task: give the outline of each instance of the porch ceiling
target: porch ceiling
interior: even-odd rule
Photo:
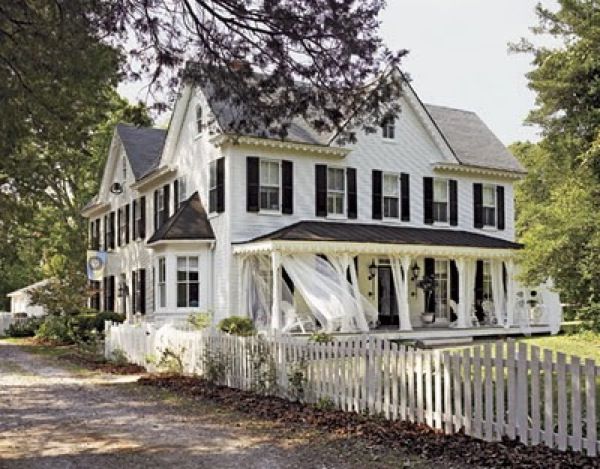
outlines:
[[[276,251],[290,253],[313,253],[332,252],[361,254],[460,257],[510,258],[514,256],[515,250],[520,249],[522,245],[501,239],[476,233],[445,229],[429,229],[367,224],[327,222],[304,221],[234,247],[234,252],[238,254]]]

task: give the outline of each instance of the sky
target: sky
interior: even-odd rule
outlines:
[[[402,67],[413,78],[412,85],[424,102],[475,111],[506,145],[519,140],[537,140],[537,128],[523,125],[523,121],[534,104],[535,94],[528,89],[525,75],[531,68],[531,56],[508,53],[508,43],[517,41],[523,36],[532,38],[529,28],[537,23],[534,8],[539,0],[388,0],[388,6],[382,14],[382,37],[391,49],[408,49],[410,53],[404,60]],[[138,93],[143,84],[124,84],[119,88],[123,95],[134,101],[144,94]],[[542,0],[543,5],[554,6],[555,0]]]

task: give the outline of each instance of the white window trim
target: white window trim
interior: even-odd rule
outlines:
[[[161,256],[157,258],[157,263],[156,270],[157,268],[156,281],[156,309],[163,309],[167,308],[167,287],[166,289],[167,281],[167,265],[166,256]],[[163,279],[161,282],[161,261],[164,267],[164,274]],[[164,286],[164,297],[161,293],[161,286]]]
[[[198,138],[204,133],[204,111],[203,107],[199,104],[197,104],[195,108],[194,119],[194,133],[197,139]],[[198,111],[200,111],[200,119],[198,119]],[[200,122],[201,126],[199,130],[198,122]]]
[[[435,272],[434,276],[437,282],[438,270],[438,263],[444,263],[446,266],[446,280],[445,278],[446,286],[446,307],[445,316],[441,316],[438,318],[449,321],[451,312],[450,304],[452,287],[451,284],[451,267],[449,259],[443,259],[435,258],[434,261],[435,266],[434,271]],[[438,301],[437,293],[434,292],[434,298],[437,309]],[[436,310],[436,320],[438,319]]]
[[[175,265],[174,279],[175,307],[178,312],[198,311],[200,307],[202,294],[200,290],[201,286],[201,256],[197,253],[191,253],[177,252],[175,255]],[[178,306],[178,287],[180,282],[177,277],[178,269],[178,258],[182,257],[186,259],[186,269],[189,274],[189,258],[193,257],[197,258],[198,264],[198,306]],[[189,299],[189,275],[185,285],[188,285],[186,303]]]
[[[327,165],[327,182],[326,180],[327,188],[327,195],[326,200],[327,210],[327,214],[326,218],[340,220],[347,219],[348,199],[347,176],[347,169],[346,167],[331,165]],[[344,198],[343,196],[344,202],[343,213],[339,214],[335,213],[329,213],[328,206],[329,206],[328,201],[330,192],[339,194],[342,191],[330,191],[329,186],[329,169],[343,170],[343,175],[344,191],[343,189]]]
[[[482,184],[482,219],[483,217],[482,224],[482,229],[490,231],[497,231],[497,219],[498,215],[497,212],[498,208],[497,207],[497,192],[496,185],[492,184]],[[494,204],[493,206],[484,204],[484,199],[483,195],[486,188],[488,189],[492,189]],[[484,215],[485,211],[485,208],[493,208],[495,216],[494,217],[494,224],[486,224]]]
[[[401,174],[393,172],[383,172],[382,177],[382,204],[381,211],[383,220],[386,221],[400,222],[402,218],[402,206],[401,179]],[[392,176],[397,179],[398,197],[397,195],[398,203],[398,217],[389,217],[385,215],[385,197],[386,199],[385,190],[385,176]]]
[[[277,216],[282,215],[282,192],[283,194],[282,185],[282,161],[277,159],[269,158],[259,158],[259,187],[258,191],[259,195],[259,215],[266,215]],[[262,162],[271,163],[275,163],[278,165],[279,175],[278,179],[279,183],[277,186],[273,185],[264,185],[265,187],[277,187],[278,189],[279,199],[278,204],[279,208],[276,210],[269,209],[265,209],[261,208],[261,189],[263,185],[261,182],[260,172],[261,164]]]
[[[396,141],[396,121],[395,117],[390,119],[386,119],[381,128],[382,129],[381,138],[384,142],[388,142],[391,143]],[[393,137],[386,136],[386,129],[388,129],[391,127],[393,130]],[[391,125],[390,123],[391,120]]]
[[[176,182],[178,190],[178,199],[180,199],[176,201],[177,209],[179,208],[184,201],[188,198],[187,191],[187,182],[186,177],[182,175],[176,179]],[[182,182],[185,190],[186,191],[182,191]]]
[[[434,226],[446,227],[450,227],[450,186],[448,178],[441,178],[437,177],[433,179],[433,205],[436,202],[435,197],[435,181],[445,181],[446,185],[446,216],[447,222],[437,221],[434,219]],[[434,216],[435,218],[435,210],[434,212]]]

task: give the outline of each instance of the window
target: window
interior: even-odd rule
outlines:
[[[119,245],[125,245],[126,243],[127,236],[126,235],[128,227],[127,225],[127,221],[126,212],[125,208],[120,208],[119,211]]]
[[[176,207],[175,209],[176,211],[187,198],[187,190],[185,177],[182,176],[176,180],[177,190],[177,200],[175,201]]]
[[[114,249],[115,245],[115,212],[111,212],[107,220],[105,228],[105,233],[106,237],[105,250]]]
[[[199,264],[197,256],[185,256],[183,257],[177,257],[177,308],[198,307],[199,303]]]
[[[345,213],[346,188],[345,183],[345,170],[342,168],[337,168],[327,167],[327,209],[328,215],[334,215],[343,216]]]
[[[209,167],[209,206],[212,213],[216,212],[218,195],[218,189],[217,166],[217,161],[215,160],[210,162]]]
[[[490,261],[483,261],[483,276],[482,274],[483,282],[483,300],[492,300],[493,295],[492,294],[491,265]]]
[[[434,295],[435,299],[435,309],[436,317],[441,318],[448,318],[449,276],[449,262],[446,260],[436,260],[435,263],[434,277],[436,282]]]
[[[135,205],[134,222],[134,226],[136,237],[136,239],[143,239],[145,236],[145,222],[144,218],[145,210],[145,197],[141,197],[143,198],[138,199]]]
[[[159,228],[165,220],[165,197],[164,190],[158,190],[156,200],[157,206],[155,207],[157,220],[157,228]]]
[[[164,308],[166,305],[166,263],[164,257],[160,257],[158,260],[158,289],[157,287],[158,295],[158,299],[159,307]]]
[[[384,139],[391,140],[395,139],[395,119],[393,118],[388,118],[386,119],[385,119],[382,125],[382,136]]]
[[[496,190],[495,186],[491,185],[484,185],[482,189],[482,196],[483,218],[483,225],[485,226],[496,227]]]
[[[271,160],[260,160],[260,166],[259,170],[260,180],[259,196],[260,210],[263,211],[280,211],[280,162]]]
[[[384,174],[383,179],[383,214],[384,218],[400,218],[400,176],[393,174]]]
[[[448,223],[448,180],[444,179],[434,179],[433,208],[433,218],[434,222],[444,223]]]
[[[199,105],[197,105],[196,110],[196,129],[198,134],[201,134],[203,129],[202,112],[202,107]]]

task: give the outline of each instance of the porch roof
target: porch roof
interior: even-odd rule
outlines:
[[[248,253],[273,250],[292,252],[317,252],[321,249],[362,253],[386,254],[401,253],[423,255],[451,255],[501,257],[512,257],[514,250],[521,249],[521,244],[482,234],[458,230],[431,228],[417,228],[343,222],[301,221],[284,228],[237,245],[235,249],[235,253]]]

